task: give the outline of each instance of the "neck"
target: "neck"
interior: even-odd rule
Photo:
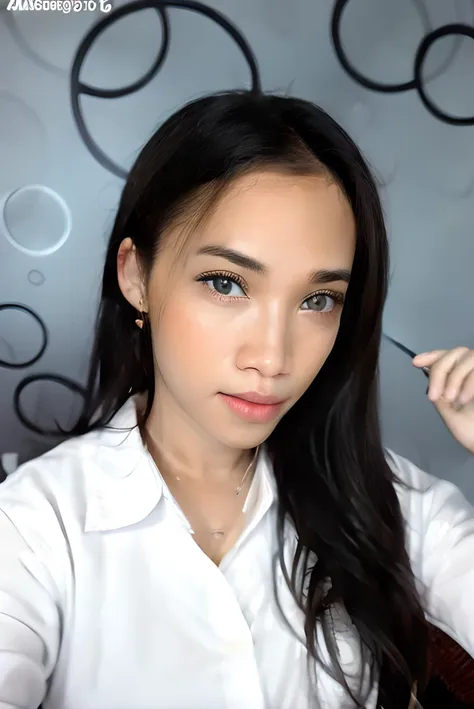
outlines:
[[[165,413],[159,403],[160,397],[155,396],[151,412],[142,431],[143,437],[158,467],[162,473],[170,471],[175,475],[204,482],[220,483],[231,479],[237,486],[254,456],[256,449],[237,449],[208,438],[182,418],[173,416],[168,406]]]

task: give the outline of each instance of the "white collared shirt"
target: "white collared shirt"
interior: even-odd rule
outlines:
[[[0,488],[0,709],[35,709],[42,701],[44,709],[307,709],[316,705],[310,695],[301,611],[296,608],[277,564],[276,587],[292,631],[280,616],[274,594],[272,568],[276,545],[275,484],[267,455],[261,452],[245,508],[247,524],[238,542],[217,568],[193,540],[188,523],[174,501],[141,440],[136,424],[135,404],[131,398],[113,421],[114,430],[103,430],[72,439],[16,470]],[[388,459],[400,478],[416,488],[398,490],[407,529],[408,551],[420,591],[425,590],[426,616],[474,656],[474,512],[454,485],[430,477],[404,458],[387,451]],[[335,626],[342,665],[349,676],[366,671],[358,664],[357,639],[341,610]],[[322,670],[316,670],[318,705],[322,709],[347,709],[354,706],[338,684]],[[289,526],[286,543],[289,562],[296,539]],[[375,708],[376,690],[366,706]]]

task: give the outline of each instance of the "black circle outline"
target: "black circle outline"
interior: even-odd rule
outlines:
[[[122,6],[95,25],[81,42],[77,51],[71,71],[71,74],[77,75],[77,84],[80,88],[80,92],[94,97],[107,99],[123,97],[141,89],[154,77],[161,67],[165,60],[169,49],[170,37],[169,20],[165,9],[156,7],[152,4],[150,9],[156,9],[160,17],[162,28],[162,40],[159,52],[151,68],[138,80],[120,89],[101,89],[94,87],[79,80],[79,73],[86,56],[95,40],[107,27],[116,21],[134,12],[134,8],[130,9],[130,5]],[[73,65],[78,62],[79,70]]]
[[[365,88],[381,93],[399,93],[415,89],[415,79],[404,82],[389,84],[380,83],[365,76],[360,72],[351,64],[342,44],[341,37],[341,24],[343,12],[350,0],[336,0],[331,17],[331,37],[334,50],[339,61],[343,68],[350,77]],[[430,26],[426,24],[426,18],[422,18],[429,31]]]
[[[18,363],[11,363],[0,359],[0,367],[11,369],[21,369],[26,368],[34,364],[41,359],[49,343],[49,335],[46,325],[38,313],[31,308],[23,304],[10,302],[11,303],[0,303],[0,312],[6,310],[15,310],[26,313],[32,317],[37,323],[39,325],[42,332],[42,344],[37,354],[30,359],[26,361]]]
[[[70,97],[73,116],[81,138],[91,154],[106,170],[126,180],[127,172],[113,162],[102,150],[90,134],[84,119],[80,102],[80,95],[84,94],[99,98],[116,98],[128,95],[144,87],[156,74],[161,67],[165,60],[169,49],[170,37],[169,21],[164,8],[156,8],[155,2],[142,2],[140,8],[132,7],[130,3],[119,8],[93,26],[80,43],[73,60],[70,75]],[[139,80],[121,89],[102,90],[81,82],[79,77],[81,69],[87,55],[98,36],[114,22],[141,9],[154,9],[158,11],[162,24],[162,41],[159,53],[151,69]]]
[[[450,125],[459,126],[470,126],[474,125],[474,116],[470,117],[456,117],[441,111],[438,107],[428,96],[423,85],[422,76],[424,62],[431,47],[440,38],[451,35],[460,35],[474,39],[474,28],[464,24],[455,23],[440,27],[426,35],[420,44],[415,57],[414,68],[414,77],[415,88],[422,102],[427,110],[436,118],[441,121]]]
[[[167,7],[194,11],[214,21],[232,38],[241,50],[249,66],[251,74],[251,91],[257,94],[261,92],[261,82],[257,62],[251,47],[243,35],[224,15],[196,0],[136,0],[119,8],[95,25],[81,41],[73,61],[70,76],[70,93],[73,116],[82,139],[92,156],[107,170],[118,177],[126,179],[129,173],[112,161],[102,150],[90,135],[83,117],[79,98],[82,93],[103,98],[115,98],[127,95],[145,86],[153,77],[161,67],[167,55],[169,44],[169,27],[166,12]],[[163,20],[163,43],[158,57],[152,69],[140,80],[122,89],[102,90],[81,83],[79,76],[83,63],[93,43],[104,30],[120,18],[141,10],[154,8],[159,12]]]
[[[37,434],[44,436],[60,436],[65,434],[59,430],[51,430],[43,429],[31,422],[23,412],[21,407],[20,400],[21,395],[26,387],[37,381],[48,381],[56,383],[66,387],[75,394],[79,394],[84,397],[86,393],[85,389],[79,384],[70,378],[55,374],[50,374],[47,373],[28,376],[21,380],[14,391],[13,400],[13,408],[16,415],[25,428]]]
[[[452,35],[459,38],[466,37],[474,38],[474,27],[461,23],[452,23],[433,30],[429,29],[421,41],[415,54],[414,67],[414,76],[412,80],[395,84],[385,84],[377,82],[365,76],[353,66],[345,52],[340,36],[342,16],[349,0],[336,0],[332,13],[330,34],[335,53],[343,69],[355,82],[367,89],[380,93],[399,93],[411,90],[416,90],[424,106],[432,116],[445,123],[456,126],[469,126],[474,125],[474,117],[456,117],[443,112],[428,96],[425,90],[422,77],[423,66],[428,52],[432,45],[440,38]],[[429,18],[424,16],[424,7],[420,5],[418,7],[425,25],[429,26]]]

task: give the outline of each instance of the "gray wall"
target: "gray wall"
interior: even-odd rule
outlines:
[[[392,244],[393,274],[385,316],[385,330],[415,351],[466,344],[474,347],[474,299],[472,290],[474,199],[474,129],[450,127],[431,118],[414,92],[387,96],[369,92],[352,82],[339,67],[329,40],[330,1],[321,0],[207,0],[209,4],[227,15],[244,33],[258,56],[264,87],[314,100],[334,115],[358,141],[379,176]],[[53,444],[26,431],[12,413],[12,395],[17,384],[26,374],[53,372],[84,380],[105,245],[123,182],[98,165],[82,144],[72,118],[69,100],[68,71],[77,44],[100,13],[0,12],[0,196],[27,185],[42,184],[57,192],[67,205],[73,222],[69,238],[59,251],[41,257],[18,252],[0,232],[0,302],[15,301],[31,305],[44,317],[50,331],[50,346],[41,361],[27,370],[0,369],[0,453],[19,451],[21,461]],[[185,101],[209,91],[248,85],[248,70],[237,49],[219,27],[190,12],[170,10],[172,45],[164,68],[146,88],[129,97],[112,101],[84,99],[86,118],[95,140],[115,161],[128,168],[143,143],[165,117]],[[382,418],[386,443],[433,473],[456,481],[474,501],[474,461],[453,440],[425,396],[426,380],[402,353],[384,344],[382,355]],[[342,36],[348,53],[361,71],[386,82],[411,78],[415,50],[424,32],[419,13],[420,0],[352,0],[344,16]],[[101,87],[124,86],[150,67],[162,34],[156,14],[149,10],[120,23],[101,37],[87,61],[82,79]],[[474,42],[465,39],[445,71],[429,83],[430,94],[447,110],[462,115],[474,115]],[[38,215],[45,206],[40,200],[33,211],[25,209],[27,193],[9,203],[9,227],[31,248],[43,248],[62,228],[63,213]],[[21,313],[0,313],[0,357],[21,359],[34,351],[39,341],[38,329]],[[44,424],[56,417],[64,423],[76,404],[74,398],[55,384],[34,385],[25,395],[25,409]],[[474,24],[474,1],[425,0],[433,27],[459,20]],[[445,39],[429,54],[428,73],[436,74],[453,52],[453,40]]]

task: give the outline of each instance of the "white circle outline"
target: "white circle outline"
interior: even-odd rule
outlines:
[[[68,205],[64,199],[54,190],[44,185],[38,184],[28,184],[13,190],[5,195],[0,202],[0,226],[7,241],[15,248],[19,251],[27,255],[40,257],[49,255],[60,249],[65,243],[69,237],[72,229],[72,215]],[[66,221],[65,227],[63,232],[59,239],[51,246],[43,249],[32,249],[24,246],[15,239],[8,228],[5,217],[5,209],[8,202],[14,195],[32,189],[40,191],[41,193],[49,195],[61,208]]]

